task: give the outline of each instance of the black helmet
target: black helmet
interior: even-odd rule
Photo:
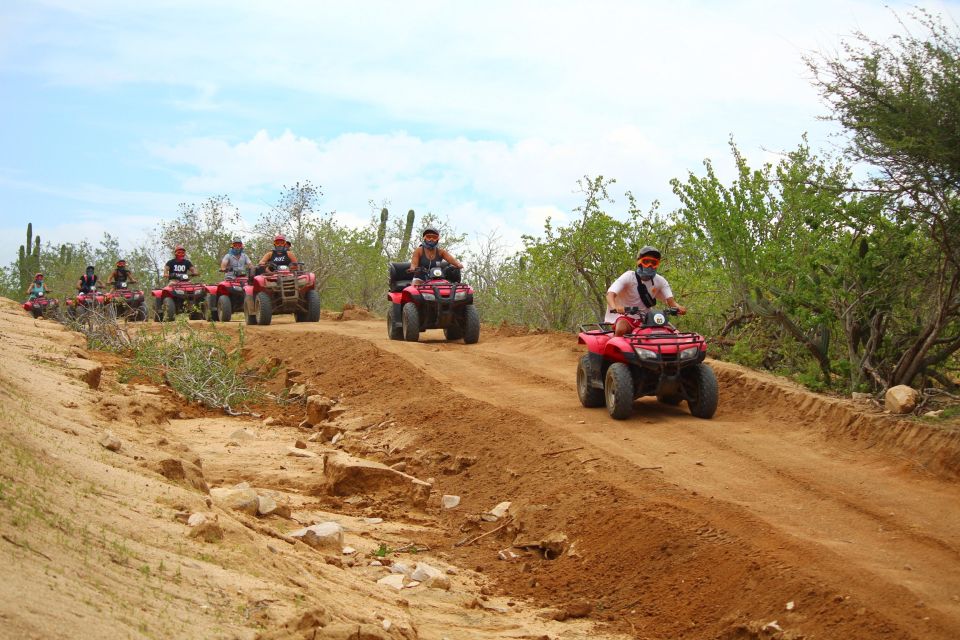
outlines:
[[[658,259],[662,258],[661,252],[653,246],[646,245],[642,247],[639,251],[637,255],[637,259],[638,259],[644,256],[652,256]]]
[[[86,267],[86,271],[95,271],[95,266],[91,265],[89,265]]]

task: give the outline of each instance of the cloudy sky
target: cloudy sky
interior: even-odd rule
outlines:
[[[858,29],[880,38],[899,30],[894,13],[879,2],[863,0],[598,1],[372,2],[216,0],[4,0],[0,14],[0,264],[13,259],[29,220],[46,240],[98,239],[107,230],[131,245],[160,219],[174,216],[177,203],[227,193],[249,223],[277,199],[282,185],[308,180],[323,187],[322,209],[356,225],[370,218],[369,201],[389,201],[393,213],[433,211],[474,235],[496,229],[509,244],[522,233],[537,233],[546,215],[564,221],[579,201],[575,181],[584,174],[616,177],[618,197],[610,212],[623,211],[623,190],[632,190],[645,208],[655,198],[673,207],[668,179],[699,170],[704,157],[725,164],[729,136],[757,163],[795,145],[806,131],[815,147],[830,147],[832,126],[816,118],[826,113],[801,59],[805,53],[837,51],[843,38]],[[922,6],[955,19],[960,14],[957,2],[919,2]],[[911,6],[891,0],[892,9],[904,16]]]

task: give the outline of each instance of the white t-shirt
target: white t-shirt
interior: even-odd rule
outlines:
[[[614,281],[608,289],[608,293],[612,292],[617,294],[617,299],[621,306],[636,306],[642,309],[647,309],[640,296],[637,286],[637,279],[635,271],[631,270],[624,273]],[[654,299],[664,301],[674,296],[672,290],[667,280],[662,276],[658,274],[650,281],[644,281],[643,284]],[[608,309],[604,322],[614,322],[619,314]]]

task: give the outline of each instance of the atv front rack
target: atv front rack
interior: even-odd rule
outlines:
[[[600,323],[588,323],[580,324],[578,328],[580,333],[603,334],[609,334],[614,332],[613,323],[602,322]]]
[[[696,346],[701,352],[706,341],[702,335],[691,332],[667,333],[628,334],[623,337],[633,346],[658,353],[660,362],[673,362],[678,360],[680,352],[690,347]],[[669,348],[673,353],[664,354],[664,348]]]

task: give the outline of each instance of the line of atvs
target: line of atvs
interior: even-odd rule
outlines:
[[[634,399],[654,395],[662,404],[677,405],[685,400],[693,417],[712,418],[718,406],[718,384],[712,368],[704,362],[708,345],[701,334],[680,331],[668,321],[677,310],[627,308],[625,313],[643,316],[642,326],[623,336],[616,336],[610,323],[585,324],[580,326],[579,341],[589,349],[578,362],[576,381],[578,395],[583,407],[605,407],[614,419],[625,419],[632,414]],[[245,272],[229,273],[218,285],[191,283],[188,276],[148,295],[120,284],[108,293],[95,291],[66,300],[67,314],[76,318],[90,308],[103,308],[108,313],[141,322],[148,318],[148,297],[152,302],[153,319],[168,322],[181,313],[190,313],[190,318],[227,322],[237,313],[243,313],[248,325],[269,325],[274,314],[293,314],[297,322],[316,322],[320,318],[320,302],[314,274],[298,268],[280,267],[275,271],[249,277]],[[467,345],[479,341],[480,323],[471,286],[460,282],[460,270],[446,263],[417,274],[419,281],[415,283],[408,263],[389,263],[387,333],[390,340],[417,341],[424,330],[442,329],[447,340],[463,340]],[[36,318],[56,308],[58,300],[41,296],[23,304]]]
[[[251,276],[245,271],[227,273],[221,283],[207,284],[189,281],[192,276],[185,274],[171,280],[165,287],[146,292],[131,288],[127,282],[115,282],[109,291],[94,287],[65,301],[65,313],[69,318],[78,319],[88,312],[100,312],[115,318],[124,318],[130,321],[145,321],[151,317],[157,322],[172,321],[178,314],[188,314],[189,318],[229,322],[235,314],[243,314],[248,325],[269,325],[276,314],[293,314],[297,322],[317,322],[320,317],[320,298],[315,288],[316,275],[295,264],[292,268],[285,265],[271,271]],[[59,300],[40,295],[24,303],[23,307],[36,318],[49,314],[59,306]]]

